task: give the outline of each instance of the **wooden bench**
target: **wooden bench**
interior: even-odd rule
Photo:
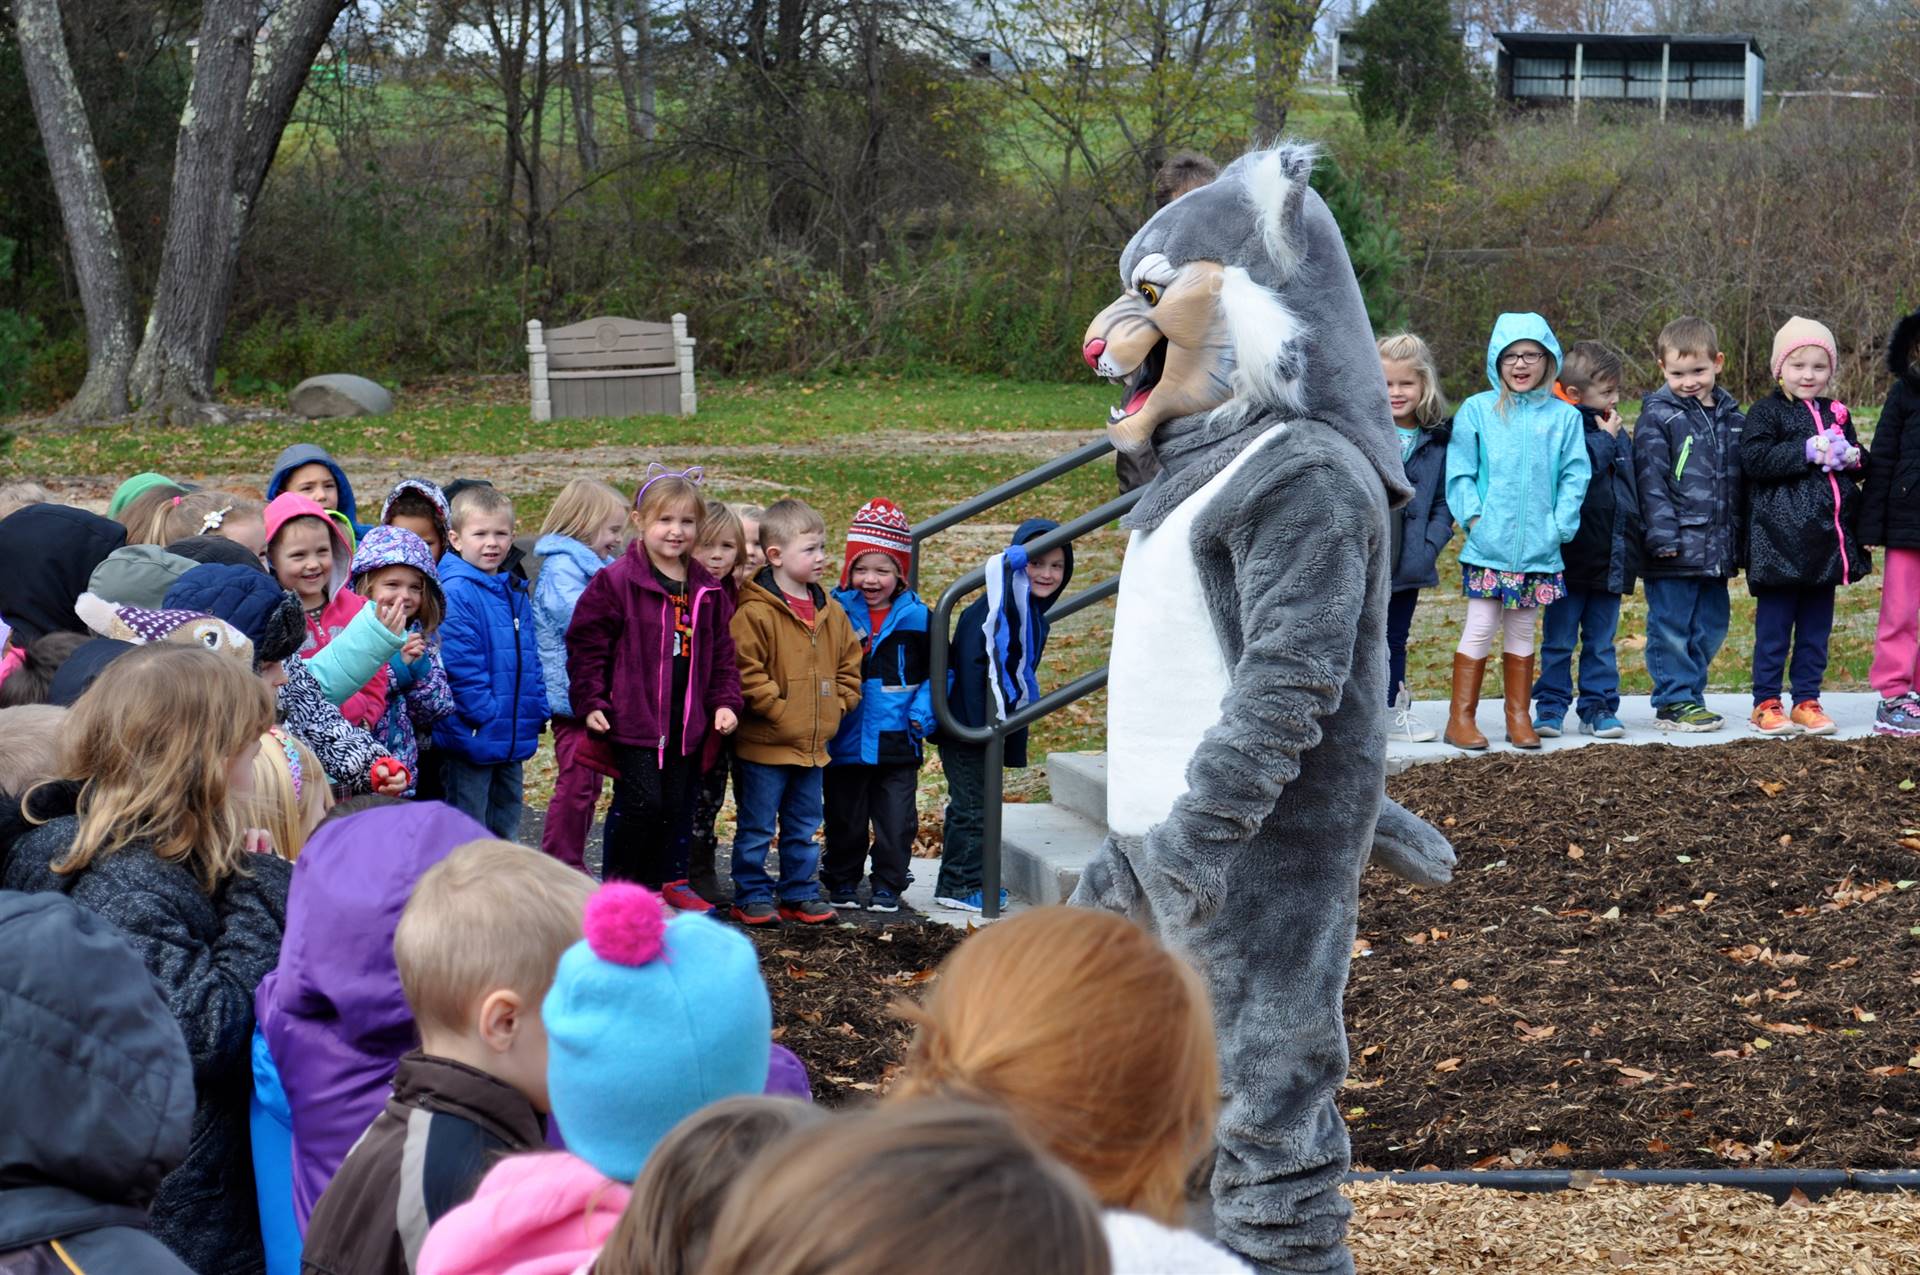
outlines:
[[[697,406],[693,362],[694,339],[688,336],[685,315],[674,314],[670,323],[649,322],[610,316],[596,317],[546,332],[538,320],[527,321],[532,417],[535,421],[595,417],[625,417],[650,414],[693,415]]]

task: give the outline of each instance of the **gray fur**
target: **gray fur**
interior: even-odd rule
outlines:
[[[1217,1237],[1267,1269],[1290,1272],[1352,1272],[1344,1238],[1349,1208],[1340,1192],[1350,1149],[1336,1100],[1348,1066],[1342,1001],[1357,918],[1359,880],[1372,854],[1411,879],[1446,880],[1453,853],[1439,834],[1384,797],[1386,618],[1390,574],[1388,510],[1408,497],[1370,327],[1337,230],[1319,199],[1300,181],[1284,278],[1236,176],[1259,160],[1253,154],[1161,212],[1128,246],[1123,271],[1148,252],[1245,268],[1307,323],[1300,397],[1309,410],[1237,399],[1212,412],[1165,423],[1152,441],[1163,468],[1128,523],[1148,533],[1251,444],[1289,420],[1213,497],[1194,521],[1190,550],[1232,684],[1186,769],[1187,789],[1143,838],[1110,837],[1083,876],[1072,902],[1131,914],[1191,959],[1209,983],[1219,1037],[1224,1095],[1212,1187]],[[1287,151],[1289,171],[1301,169],[1300,151]]]

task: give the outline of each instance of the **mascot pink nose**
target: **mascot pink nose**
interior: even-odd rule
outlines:
[[[1085,361],[1090,368],[1096,367],[1097,361],[1107,347],[1107,342],[1099,337],[1087,342],[1083,350],[1083,356]]]

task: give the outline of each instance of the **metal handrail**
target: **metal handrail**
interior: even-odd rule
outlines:
[[[987,920],[999,916],[1005,742],[1008,736],[1106,686],[1108,670],[1105,665],[1049,692],[998,721],[976,728],[954,719],[947,691],[953,613],[960,600],[985,586],[986,576],[984,564],[959,578],[945,589],[930,616],[929,687],[941,738],[983,746],[985,771],[982,885],[983,915]],[[1057,458],[932,517],[913,528],[910,578],[917,586],[920,544],[927,538],[996,507],[1104,456],[1114,445],[1103,438]],[[1124,515],[1138,502],[1141,493],[1136,489],[1025,543],[1029,557],[1066,545]],[[1115,575],[1055,603],[1047,612],[1055,622],[1117,595],[1120,579]]]

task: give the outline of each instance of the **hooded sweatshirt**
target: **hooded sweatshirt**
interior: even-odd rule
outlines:
[[[23,646],[51,632],[90,632],[73,610],[74,599],[87,590],[92,573],[113,551],[124,546],[127,532],[121,524],[71,506],[45,503],[22,507],[0,522],[0,612],[13,627],[13,642]]]
[[[948,679],[949,707],[955,719],[964,725],[980,727],[990,724],[992,709],[988,656],[984,626],[989,603],[984,594],[962,611],[953,632]],[[1039,639],[1032,658],[1035,666],[1043,655],[1050,627],[1046,614],[1054,602],[1068,592],[1074,569],[1073,549],[1070,542],[1065,548],[1065,568],[1060,586],[1049,598],[1039,599],[1034,609]],[[1043,518],[1031,518],[1019,524],[1008,544],[1023,545],[1057,528],[1059,523]],[[1028,765],[1026,728],[1007,735],[1004,765],[1017,768]]]
[[[154,609],[159,609],[167,591],[179,577],[199,564],[196,560],[177,555],[155,544],[122,546],[109,554],[90,576],[88,591],[108,602]]]
[[[572,718],[583,715],[575,713],[570,702],[567,632],[577,605],[590,580],[612,562],[598,557],[586,544],[572,537],[556,534],[544,534],[535,543],[534,556],[540,565],[533,593],[533,609],[540,663],[547,691],[549,713],[556,718]]]
[[[356,501],[351,484],[342,469],[326,449],[314,444],[295,444],[284,449],[277,458],[266,489],[267,500],[271,502],[285,491],[287,480],[292,471],[304,465],[315,463],[323,464],[331,471],[338,489],[338,511],[345,515],[352,526],[355,539],[365,534],[366,527],[358,520]]]
[[[388,704],[371,732],[417,777],[419,769],[419,736],[423,733],[430,739],[433,725],[454,713],[454,705],[435,634],[427,635],[427,650],[416,660],[407,664],[398,651],[390,657],[387,670],[390,679]],[[408,530],[383,525],[371,529],[356,551],[352,565],[352,581],[356,586],[365,575],[392,566],[405,566],[419,573],[423,581],[425,598],[434,600],[443,616],[446,606],[436,566],[427,543]],[[418,618],[407,625],[410,632],[424,632]],[[411,783],[404,796],[415,795]]]
[[[299,650],[329,698],[340,705],[343,716],[355,726],[371,727],[385,712],[388,683],[386,662],[405,641],[382,624],[366,599],[348,588],[353,551],[341,532],[316,503],[296,493],[282,493],[267,505],[264,518],[271,559],[276,539],[289,522],[302,517],[318,517],[328,531],[333,550],[325,602],[317,613],[309,610],[306,617],[307,637]],[[337,638],[345,641],[341,649],[325,656]]]
[[[293,1123],[295,1207],[301,1226],[348,1150],[383,1107],[398,1058],[417,1045],[415,1026],[392,957],[393,932],[418,878],[458,846],[490,835],[479,822],[436,801],[378,808],[326,823],[316,831],[293,870],[294,887],[278,966],[262,981],[254,1001],[261,1028],[277,1068]]]
[[[1454,519],[1469,531],[1459,556],[1462,564],[1518,573],[1559,573],[1563,568],[1561,545],[1575,537],[1591,471],[1579,410],[1551,392],[1562,351],[1547,322],[1535,313],[1508,313],[1497,320],[1487,349],[1486,372],[1492,389],[1469,397],[1455,416],[1447,463],[1447,502]],[[1506,393],[1505,411],[1500,408],[1503,392],[1498,359],[1506,349],[1524,339],[1544,346],[1553,364],[1540,369],[1540,384],[1521,395]]]
[[[192,1066],[179,1028],[143,963],[112,923],[58,895],[0,892],[0,1069],[10,1090],[9,1115],[0,1125],[0,1254],[27,1248],[46,1260],[27,1270],[185,1275],[189,1268],[147,1231],[147,1209],[161,1182],[186,1154],[196,1104]]]
[[[736,738],[736,756],[756,764],[824,767],[830,760],[828,746],[844,717],[860,700],[862,649],[845,611],[817,585],[808,585],[816,616],[810,627],[790,607],[769,565],[741,588],[738,608],[732,619],[731,634],[738,661],[740,691],[746,707]]]

